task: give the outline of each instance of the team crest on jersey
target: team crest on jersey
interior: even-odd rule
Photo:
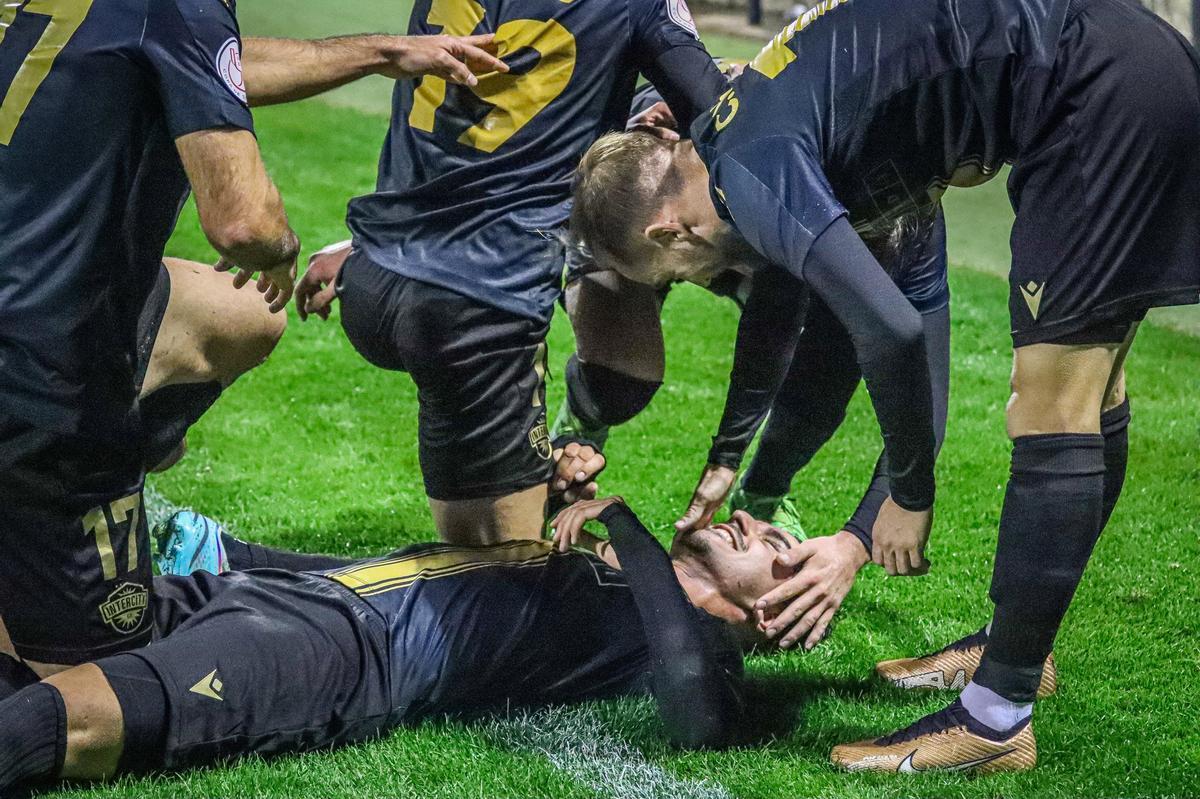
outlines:
[[[666,0],[668,16],[673,22],[686,30],[699,39],[699,34],[693,17],[686,0]]]
[[[98,607],[103,621],[119,634],[126,635],[134,632],[140,628],[148,605],[148,591],[144,585],[126,582],[119,586],[110,593],[106,601]]]
[[[552,455],[552,445],[547,426],[543,421],[534,427],[529,431],[528,438],[531,446],[542,459],[549,459]]]
[[[218,73],[231,93],[243,103],[248,102],[244,82],[239,40],[235,37],[231,37],[220,48],[215,60],[215,65]]]

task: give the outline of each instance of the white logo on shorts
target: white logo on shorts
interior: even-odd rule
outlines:
[[[698,31],[693,17],[687,4],[686,0],[666,0],[668,16],[673,22],[686,30],[699,39]]]
[[[215,60],[215,66],[224,83],[231,93],[243,103],[247,103],[247,96],[244,84],[239,42],[236,37],[231,37],[220,48]]]

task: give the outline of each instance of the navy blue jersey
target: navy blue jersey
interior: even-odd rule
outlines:
[[[1036,119],[1037,104],[1050,75],[1069,0],[912,0],[899,6],[889,0],[825,0],[775,36],[706,117],[697,120],[692,130],[700,155],[709,167],[714,198],[719,211],[762,255],[799,275],[811,244],[834,220],[845,214],[867,241],[889,238],[907,220],[932,221],[945,186],[982,183],[1014,157]]]
[[[649,667],[647,643],[632,593],[623,574],[594,555],[578,551],[561,554],[545,541],[516,541],[488,547],[459,547],[437,544],[412,546],[390,557],[321,573],[352,590],[383,617],[390,631],[391,680],[394,722],[411,721],[445,713],[474,713],[502,706],[575,700],[646,691]]]
[[[721,80],[698,40],[684,0],[469,0],[418,0],[408,32],[459,34],[494,32],[511,73],[483,76],[475,89],[450,85],[435,76],[396,84],[391,125],[381,156],[376,193],[351,201],[347,220],[357,245],[379,266],[452,290],[512,313],[540,320],[550,317],[559,289],[564,256],[559,230],[568,217],[572,175],[586,149],[604,132],[623,129],[639,71],[653,72],[663,55],[682,48],[702,55],[700,74],[674,77],[684,94],[709,79],[719,88]],[[707,109],[720,88],[700,106]]]
[[[238,30],[230,0],[30,0],[0,6],[0,269],[0,415],[13,414],[48,429],[116,438],[126,435],[135,401],[136,332],[139,314],[155,280],[163,252],[188,186],[172,140],[190,132],[217,127],[253,128],[241,82]]]

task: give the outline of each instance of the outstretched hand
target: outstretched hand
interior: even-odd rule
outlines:
[[[297,265],[294,258],[272,268],[259,271],[255,286],[269,307],[270,313],[277,313],[283,310],[294,293]],[[240,289],[249,283],[256,272],[243,267],[223,256],[214,267],[215,271],[222,272],[236,271],[233,280],[234,288]]]
[[[776,562],[783,568],[795,570],[795,575],[759,599],[754,606],[760,620],[759,625],[770,640],[779,637],[779,647],[789,649],[803,639],[805,650],[811,650],[823,639],[832,621],[853,585],[858,571],[868,562],[867,552],[857,537],[844,530],[835,535],[812,538],[776,555]],[[790,603],[775,615],[772,611],[785,603]]]
[[[583,527],[589,521],[595,520],[605,509],[614,504],[624,504],[623,498],[615,496],[605,498],[582,500],[560,511],[552,521],[550,526],[555,547],[561,552],[566,552],[573,546],[578,544],[584,532]]]
[[[572,442],[559,449],[554,450],[552,456],[556,462],[555,473],[551,479],[550,490],[552,494],[562,493],[562,499],[568,503],[594,498],[598,492],[598,485],[594,479],[605,469],[606,461],[605,456],[590,445],[577,442]]]
[[[316,314],[324,320],[328,319],[332,303],[336,296],[336,279],[351,251],[351,242],[345,241],[330,245],[315,253],[310,257],[307,268],[296,289],[296,302],[297,310],[302,321],[306,321],[310,314]]]
[[[933,508],[922,511],[909,511],[897,505],[889,495],[882,505],[872,531],[873,548],[872,561],[883,568],[892,576],[919,576],[928,573],[931,564],[924,555],[931,529],[933,517]]]
[[[439,77],[449,82],[473,87],[478,84],[478,76],[492,72],[508,72],[509,67],[496,56],[498,49],[493,33],[462,37],[440,35],[395,37],[396,45],[388,51],[388,63],[378,72],[394,79],[406,79],[428,75]]]
[[[736,476],[736,471],[727,467],[709,464],[703,472],[688,507],[683,515],[674,525],[679,533],[689,532],[706,527],[727,499],[733,487]]]

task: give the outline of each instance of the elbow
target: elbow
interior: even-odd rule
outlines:
[[[248,266],[271,266],[293,258],[299,253],[299,243],[286,223],[272,219],[260,218],[256,219],[229,219],[204,226],[204,231],[212,246],[223,256]]]
[[[875,341],[864,342],[865,346],[859,349],[866,355],[862,362],[901,364],[919,358],[924,362],[924,331],[920,314],[913,307],[909,306],[887,320],[886,334]]]

